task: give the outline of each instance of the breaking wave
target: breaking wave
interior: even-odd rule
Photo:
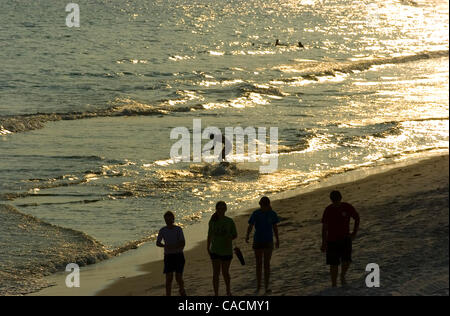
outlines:
[[[306,64],[282,65],[274,68],[283,72],[294,73],[305,79],[312,80],[318,80],[318,77],[325,76],[334,76],[339,73],[352,73],[356,71],[363,71],[377,65],[398,64],[411,62],[421,60],[448,57],[450,51],[446,50],[440,50],[438,51],[422,52],[417,54],[411,55],[391,57],[386,57],[369,59],[346,62],[312,62]],[[285,82],[297,81],[298,77],[296,78],[287,78],[279,79]]]
[[[102,244],[84,233],[70,229],[57,226],[44,222],[32,216],[23,214],[13,207],[8,205],[0,205],[0,220],[2,224],[0,228],[1,239],[0,244],[0,295],[20,295],[32,292],[50,286],[41,278],[52,273],[64,270],[67,264],[75,263],[81,266],[92,264],[110,257],[109,253]]]

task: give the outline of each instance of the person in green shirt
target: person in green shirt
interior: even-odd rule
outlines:
[[[236,226],[233,220],[225,215],[227,208],[226,202],[220,201],[216,205],[216,211],[212,216],[209,222],[209,226],[207,242],[207,250],[211,258],[213,267],[213,285],[215,296],[218,296],[219,290],[219,278],[221,270],[225,282],[227,295],[231,297],[231,292],[229,268],[233,257],[233,249],[232,244],[233,240],[237,238],[237,233]]]

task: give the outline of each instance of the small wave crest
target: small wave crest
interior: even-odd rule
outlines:
[[[4,135],[12,133],[24,132],[43,128],[47,122],[51,122],[69,120],[75,120],[92,118],[107,117],[134,116],[140,116],[163,115],[172,112],[188,112],[194,109],[203,109],[202,105],[188,107],[178,106],[176,107],[169,104],[163,104],[158,106],[154,106],[127,99],[117,99],[111,107],[104,109],[99,109],[94,111],[59,113],[42,113],[0,117],[0,135]]]
[[[242,83],[237,86],[237,90],[242,94],[249,93],[256,93],[264,95],[278,96],[281,97],[286,96],[289,94],[282,92],[279,88],[272,86],[268,85],[252,84],[246,83]]]
[[[11,132],[3,127],[4,126],[0,126],[0,136],[2,136],[6,135],[11,134]]]
[[[40,220],[32,216],[23,214],[13,207],[8,205],[0,205],[0,220],[2,224],[0,228],[0,234],[2,238],[0,245],[0,295],[20,295],[29,293],[48,286],[43,277],[55,272],[64,270],[67,264],[75,263],[81,266],[92,264],[110,257],[109,253],[102,244],[91,237],[81,232],[53,225]]]
[[[450,51],[446,50],[441,50],[437,51],[430,51],[418,53],[419,54],[377,58],[360,60],[356,60],[348,62],[332,62],[300,63],[292,65],[283,65],[273,68],[282,72],[299,74],[298,75],[302,78],[309,80],[318,80],[318,77],[327,76],[335,76],[339,73],[352,73],[356,71],[362,71],[367,70],[374,66],[381,65],[406,63],[421,60],[448,57]],[[286,82],[297,81],[299,78],[284,78],[279,80]]]
[[[134,166],[134,162],[114,160],[108,160],[108,162],[112,162],[112,165],[103,165],[93,170],[88,170],[75,174],[66,174],[49,178],[31,178],[22,181],[21,189],[26,189],[26,191],[12,192],[4,192],[0,194],[0,200],[9,201],[15,200],[20,198],[44,196],[57,196],[54,194],[46,194],[38,193],[42,190],[81,185],[103,178],[124,177],[133,173],[134,172],[126,167]],[[77,159],[99,161],[104,161],[104,158],[96,156],[57,156],[51,158],[62,159]],[[72,203],[89,203],[99,201],[98,198],[94,200],[80,200]],[[96,195],[95,196],[102,199],[107,198],[115,198],[115,197]],[[79,196],[86,196],[86,194],[82,194]],[[64,196],[68,196],[66,193]]]

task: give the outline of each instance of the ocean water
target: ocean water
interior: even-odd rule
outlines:
[[[163,0],[122,0],[76,1],[80,7],[80,29],[65,26],[65,1],[35,1],[13,0],[0,2],[0,204],[0,294],[23,294],[45,286],[41,276],[60,270],[69,262],[88,264],[113,256],[149,240],[163,224],[162,214],[169,210],[175,212],[179,222],[185,225],[208,217],[217,199],[226,200],[232,211],[263,194],[273,195],[349,170],[392,163],[425,153],[449,152],[449,78],[448,1],[435,1],[263,0]],[[278,169],[272,174],[260,174],[258,168],[264,161],[236,163],[226,174],[216,175],[212,165],[204,163],[175,163],[170,159],[171,131],[174,127],[192,128],[194,119],[201,119],[203,127],[278,127]],[[274,46],[277,38],[284,46]],[[297,47],[300,40],[305,48]]]

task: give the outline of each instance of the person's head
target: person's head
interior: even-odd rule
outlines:
[[[214,214],[212,216],[211,220],[214,221],[218,220],[219,218],[224,216],[224,215],[227,210],[227,205],[224,201],[220,201],[216,203],[216,210]]]
[[[279,45],[279,39],[276,39],[276,41],[275,45]]]
[[[167,226],[170,226],[174,224],[175,220],[175,216],[173,212],[169,211],[164,214],[164,219]]]
[[[216,208],[216,212],[220,215],[224,215],[227,210],[227,204],[223,201],[219,201],[218,203],[217,201]]]
[[[342,196],[340,192],[335,190],[330,193],[330,198],[333,203],[338,203],[342,200]]]
[[[265,211],[270,210],[272,209],[270,200],[267,196],[263,196],[260,200],[259,203],[261,210]]]

